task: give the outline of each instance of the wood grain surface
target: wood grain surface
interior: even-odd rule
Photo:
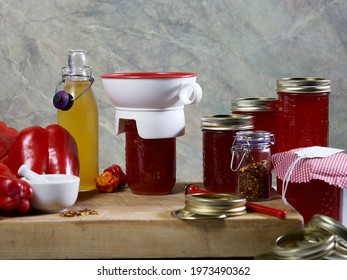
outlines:
[[[76,204],[68,210],[76,211],[86,208],[97,210],[97,215],[69,217],[62,217],[58,213],[46,214],[31,212],[27,215],[21,216],[0,212],[0,259],[106,259],[171,258],[215,258],[238,257],[251,257],[271,251],[271,244],[276,237],[298,229],[303,228],[303,220],[301,215],[289,205],[284,205],[278,194],[274,192],[271,200],[261,203],[268,206],[288,211],[286,220],[257,213],[249,212],[245,215],[215,220],[180,220],[171,216],[171,211],[184,207],[184,184],[180,183],[175,186],[172,194],[160,196],[145,196],[132,194],[129,189],[125,188],[115,193],[106,193],[90,192],[80,193]]]

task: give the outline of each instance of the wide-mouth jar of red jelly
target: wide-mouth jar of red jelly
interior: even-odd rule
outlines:
[[[229,115],[209,115],[201,118],[203,161],[203,177],[204,187],[211,192],[222,193],[237,193],[237,177],[235,173],[231,171],[231,149],[234,141],[234,137],[237,131],[245,130],[249,130],[254,128],[253,116],[234,114]]]
[[[284,78],[277,81],[278,107],[278,122],[277,145],[279,152],[284,152],[292,149],[313,146],[328,146],[329,128],[329,96],[331,91],[330,86],[330,80],[322,78],[307,77],[301,78]]]
[[[236,98],[231,101],[231,114],[243,114],[250,115],[254,117],[254,129],[257,130],[267,131],[271,133],[276,140],[277,132],[277,128],[278,122],[277,118],[278,110],[278,98],[266,97],[248,97],[246,98]],[[271,147],[271,153],[273,154],[277,152],[277,147],[276,142]]]
[[[129,188],[133,193],[141,195],[162,195],[169,194],[172,190],[176,181],[176,138],[150,139],[141,138],[138,133],[135,120],[125,120],[126,152],[126,167],[127,183]]]

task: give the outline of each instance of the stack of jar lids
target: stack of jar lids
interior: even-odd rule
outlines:
[[[320,228],[324,229],[334,235],[335,239],[335,246],[333,252],[325,257],[325,259],[342,259],[347,260],[347,228],[343,225],[337,221],[327,216],[321,215],[314,215],[308,224],[308,226],[313,227]]]
[[[185,196],[185,210],[191,213],[199,215],[208,215],[212,216],[221,215],[234,216],[241,215],[246,213],[246,207],[245,205],[246,199],[241,197],[237,195],[227,194],[205,194],[199,193],[197,194],[189,194]]]
[[[310,227],[299,231],[289,234],[281,236],[276,239],[275,243],[272,248],[272,253],[275,259],[289,260],[292,259],[320,259],[330,254],[334,248],[335,242],[335,237],[326,230],[314,227]]]
[[[272,252],[258,256],[257,259],[271,259],[292,260],[337,259],[347,259],[347,228],[337,221],[329,217],[323,215],[317,214],[307,223],[304,229],[281,236],[276,239],[272,247]]]
[[[198,193],[194,194],[187,194],[185,197],[185,208],[178,210],[172,212],[172,216],[181,219],[203,219],[224,218],[246,214],[246,199],[238,195],[230,194],[217,194]]]

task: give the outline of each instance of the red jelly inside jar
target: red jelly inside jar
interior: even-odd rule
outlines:
[[[279,100],[278,109],[278,131],[277,144],[279,152],[282,152],[297,148],[313,146],[328,146],[329,126],[329,105],[330,81],[319,78],[293,78],[291,79],[285,79],[277,81],[277,87]]]
[[[313,146],[321,146],[326,147],[329,143],[329,109],[330,81],[323,78],[305,77],[307,78],[285,78],[277,81],[278,105],[278,131],[277,144],[279,152],[284,152],[292,149]],[[308,183],[289,183],[287,188],[286,197],[289,203],[303,216],[305,223],[309,221],[314,214],[323,214],[341,221],[343,195],[341,190],[336,186],[332,186],[320,180],[312,180]],[[277,188],[280,193],[282,192],[282,181],[277,177]]]
[[[276,145],[278,118],[277,119],[278,111],[278,98],[260,97],[257,98],[239,98],[232,100],[231,105],[231,110],[233,114],[241,114],[250,115],[254,117],[254,129],[257,130],[267,131],[273,134],[275,140],[271,148],[271,154],[277,153],[277,143]]]
[[[231,149],[233,145],[235,135],[237,131],[244,130],[253,129],[253,116],[249,116],[233,114],[234,115],[216,115],[206,116],[201,119],[203,151],[203,175],[204,187],[209,191],[220,193],[236,193],[238,189],[237,172],[233,172],[231,169],[231,162],[232,154]]]
[[[287,200],[303,217],[305,223],[309,222],[315,214],[320,214],[325,215],[342,222],[343,200],[343,189],[329,184],[321,180],[312,180],[307,183],[289,183],[286,192],[285,196]],[[280,194],[282,194],[282,180],[278,179],[277,184],[277,189]]]
[[[125,123],[126,145],[126,167],[127,183],[131,191],[136,194],[147,195],[161,195],[170,193],[175,185],[176,179],[176,138],[154,139],[143,139],[138,134],[135,120],[127,120]]]

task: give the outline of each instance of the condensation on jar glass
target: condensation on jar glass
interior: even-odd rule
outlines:
[[[274,142],[273,136],[270,132],[257,130],[251,131],[240,131],[236,133],[234,142],[232,148],[232,158],[230,166],[233,173],[237,174],[238,188],[238,193],[249,200],[266,200],[270,199],[271,193],[272,178],[271,171],[271,152],[270,147]]]
[[[328,146],[329,128],[329,97],[331,90],[330,85],[331,81],[323,78],[307,77],[301,78],[285,78],[277,80],[278,108],[278,127],[277,144],[279,152],[287,151],[296,148],[300,148],[312,146]],[[290,137],[288,134],[290,131]]]
[[[231,101],[231,110],[232,114],[243,114],[250,115],[254,117],[254,129],[257,130],[269,131],[273,134],[275,139],[277,134],[277,128],[278,102],[278,98],[264,97],[250,97],[246,98],[236,98]],[[277,152],[277,148],[276,143],[271,147],[271,153],[273,154]]]
[[[201,118],[202,139],[203,151],[203,179],[205,188],[210,191],[218,193],[235,193],[237,190],[237,179],[235,174],[230,170],[231,152],[232,145],[237,131],[249,130],[254,128],[253,116],[235,114],[230,115],[209,115]]]

